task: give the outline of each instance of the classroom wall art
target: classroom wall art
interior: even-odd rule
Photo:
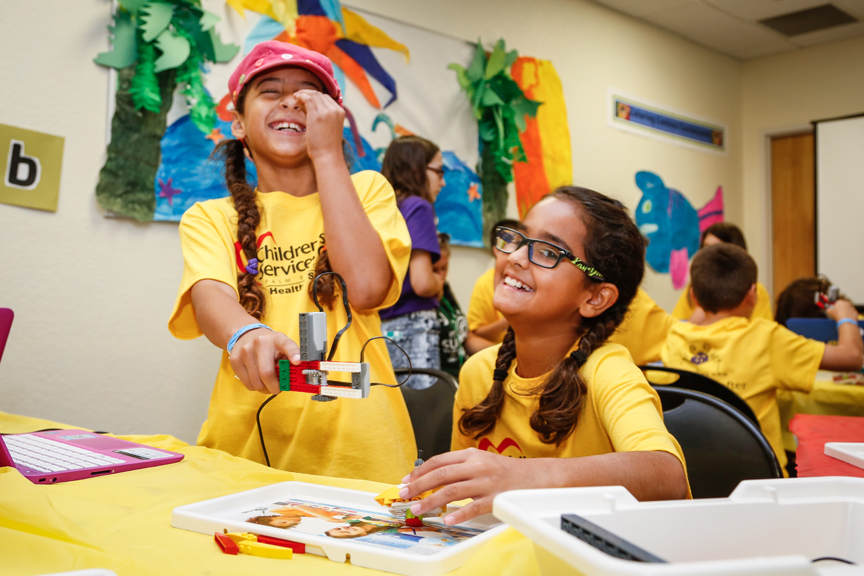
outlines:
[[[608,94],[608,124],[617,129],[705,152],[724,154],[726,150],[728,128],[721,123],[699,118],[692,114],[677,111],[669,107],[650,103],[640,98],[629,95],[609,87]]]
[[[2,179],[0,186],[0,203],[56,212],[58,204],[64,144],[65,138],[8,125],[0,124],[0,172]]]
[[[646,254],[646,262],[657,272],[670,274],[673,287],[677,290],[686,286],[690,259],[698,249],[702,232],[714,223],[722,222],[724,212],[722,187],[718,187],[713,198],[699,210],[695,209],[687,198],[677,190],[667,187],[661,177],[650,171],[640,171],[635,176],[636,185],[642,191],[642,196],[636,208],[635,215],[636,224],[649,241]]]

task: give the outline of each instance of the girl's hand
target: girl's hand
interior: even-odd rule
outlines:
[[[295,93],[295,97],[305,111],[306,117],[306,138],[308,155],[314,160],[319,157],[329,154],[336,154],[340,159],[343,154],[342,150],[343,128],[345,116],[345,111],[329,95],[313,90],[300,90]]]
[[[836,321],[845,318],[849,318],[857,321],[858,317],[858,313],[857,310],[853,304],[847,300],[839,299],[830,307],[826,310],[826,314]]]
[[[435,456],[414,470],[401,481],[407,485],[400,493],[400,497],[410,499],[428,490],[444,487],[410,507],[416,516],[438,507],[444,508],[448,503],[469,498],[474,500],[460,509],[444,517],[444,523],[448,525],[458,524],[492,511],[492,501],[497,494],[509,490],[541,486],[542,482],[534,476],[538,473],[529,460],[516,459],[471,448]]]
[[[292,364],[298,364],[301,358],[298,345],[292,340],[282,333],[260,328],[245,333],[235,344],[229,359],[234,372],[248,390],[272,394],[278,394],[280,390],[279,383],[279,377],[276,371],[276,362],[280,359],[289,359]]]

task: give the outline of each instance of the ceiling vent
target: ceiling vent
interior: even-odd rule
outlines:
[[[826,4],[817,7],[770,18],[760,21],[760,23],[789,37],[834,27],[859,21],[856,18],[830,4]]]

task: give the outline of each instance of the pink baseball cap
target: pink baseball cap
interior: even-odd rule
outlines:
[[[278,41],[266,41],[258,44],[247,54],[229,78],[229,90],[232,96],[232,100],[236,107],[237,97],[244,85],[250,81],[254,76],[271,69],[288,65],[303,68],[309,71],[321,80],[324,85],[325,92],[329,95],[342,107],[343,101],[341,90],[335,78],[331,61],[320,53],[289,43]]]

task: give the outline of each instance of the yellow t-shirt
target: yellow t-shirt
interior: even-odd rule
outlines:
[[[647,293],[640,288],[630,305],[627,315],[622,323],[608,341],[620,344],[629,350],[635,364],[643,365],[659,361],[661,350],[672,326],[679,322],[660,307],[656,303]]]
[[[749,320],[741,317],[729,317],[704,326],[681,322],[673,326],[662,353],[662,362],[668,367],[693,371],[718,381],[741,396],[754,411],[764,434],[774,450],[784,471],[787,460],[782,442],[779,410],[776,398],[777,389],[795,390],[810,393],[825,351],[825,344],[799,336],[775,322],[762,319]]]
[[[530,425],[530,416],[538,409],[539,395],[527,393],[543,383],[549,374],[533,378],[521,378],[516,374],[517,360],[513,361],[504,384],[506,397],[501,415],[492,432],[476,440],[461,433],[458,424],[464,409],[475,406],[485,399],[493,384],[492,375],[500,346],[487,348],[469,358],[460,373],[460,386],[455,399],[451,448],[455,450],[472,447],[512,457],[544,458],[549,457],[579,457],[627,451],[662,451],[672,453],[686,467],[680,446],[664,425],[660,400],[640,370],[634,365],[626,349],[616,344],[606,344],[591,354],[581,372],[587,383],[587,393],[574,431],[559,445],[543,443]]]
[[[397,483],[417,457],[412,427],[400,390],[374,385],[368,399],[341,399],[324,403],[314,402],[307,393],[283,392],[261,411],[262,428],[272,467],[310,474]],[[320,245],[324,242],[324,222],[318,193],[303,197],[277,192],[257,194],[262,219],[258,227],[259,281],[265,291],[266,307],[262,322],[299,343],[298,313],[317,311],[308,291]],[[185,264],[180,290],[168,327],[173,335],[182,339],[192,339],[202,335],[191,301],[191,287],[204,278],[220,281],[237,290],[237,271],[247,263],[235,251],[237,214],[229,197],[196,204],[183,215],[179,229]],[[248,391],[235,376],[224,350],[207,417],[197,443],[264,463],[255,414],[267,395]],[[382,308],[397,302],[410,258],[410,236],[397,208],[393,189],[382,175],[367,170],[351,177],[371,223],[379,233],[395,276]],[[381,334],[378,312],[352,309],[353,324],[340,340],[334,361],[359,362],[361,347],[370,338]],[[375,340],[367,346],[364,359],[370,363],[372,382],[391,384],[396,382],[384,340]],[[327,313],[327,336],[329,344],[347,320],[340,297]],[[332,379],[345,381],[348,375],[335,373]]]
[[[761,318],[772,321],[774,320],[772,301],[767,289],[762,284],[757,282],[757,302],[749,319],[754,319]],[[673,318],[684,320],[689,320],[695,309],[688,295],[690,291],[690,285],[688,285],[681,295],[672,313]]]
[[[505,317],[494,307],[493,300],[495,288],[494,283],[494,267],[479,277],[473,289],[469,305],[467,318],[469,331],[474,331],[480,327],[494,323]],[[487,339],[495,343],[502,343],[508,329],[504,329]]]

